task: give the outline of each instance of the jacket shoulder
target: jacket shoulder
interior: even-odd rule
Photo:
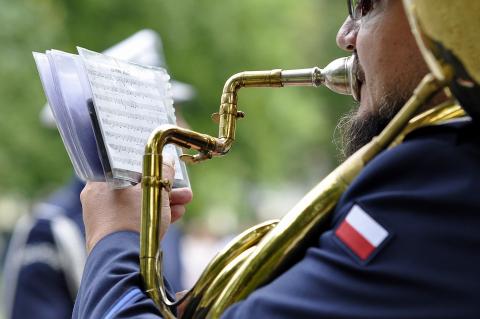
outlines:
[[[358,201],[365,197],[387,192],[400,192],[414,194],[422,190],[433,196],[452,191],[460,194],[472,187],[480,187],[480,143],[478,139],[478,129],[471,123],[466,122],[459,125],[443,125],[423,128],[410,134],[403,143],[393,148],[385,150],[370,162],[352,183],[340,200],[340,205],[353,200]]]

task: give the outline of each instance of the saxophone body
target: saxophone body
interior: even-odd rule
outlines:
[[[351,95],[358,99],[358,86],[356,80],[356,62],[354,56],[335,60],[324,69],[315,68],[295,70],[279,70],[244,72],[232,76],[226,83],[222,94],[219,112],[211,116],[219,125],[219,136],[215,137],[170,125],[161,126],[152,133],[146,147],[142,182],[143,192],[141,244],[140,254],[141,274],[146,291],[156,304],[165,318],[175,318],[171,308],[181,302],[185,302],[184,318],[218,318],[228,306],[245,298],[258,287],[272,280],[272,276],[285,267],[290,257],[305,247],[305,238],[311,238],[330,215],[345,190],[369,161],[386,148],[399,142],[408,131],[420,126],[435,124],[464,114],[463,110],[451,102],[440,106],[417,118],[414,122],[410,121],[422,106],[434,95],[444,89],[445,84],[430,74],[425,77],[409,100],[397,115],[381,133],[338,167],[316,186],[279,221],[269,221],[251,228],[238,236],[213,259],[196,284],[182,300],[176,302],[169,300],[164,287],[161,266],[161,254],[159,242],[160,216],[162,196],[168,196],[163,188],[168,188],[161,175],[162,151],[164,146],[171,143],[197,151],[195,155],[186,155],[182,159],[190,163],[195,163],[226,154],[235,142],[236,120],[245,116],[237,107],[240,88],[261,87],[307,86],[317,87],[323,85],[338,93]]]

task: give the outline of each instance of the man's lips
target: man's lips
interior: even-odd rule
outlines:
[[[358,56],[355,52],[354,54],[355,58],[354,62],[355,64],[355,78],[357,90],[358,99],[360,102],[361,98],[361,93],[362,87],[365,81],[365,74],[361,65],[359,61]]]
[[[356,79],[357,84],[356,88],[357,86],[357,92],[358,102],[362,101],[361,100],[362,94],[361,95],[362,91],[363,83],[362,81],[358,79],[358,76]]]
[[[361,64],[360,63],[360,59],[359,61],[358,56],[355,52],[355,57],[356,69],[355,67],[356,72],[355,77],[357,82],[358,92],[358,100],[360,101],[362,97],[362,87],[364,82],[365,84],[365,73]]]

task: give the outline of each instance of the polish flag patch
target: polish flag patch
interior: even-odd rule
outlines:
[[[363,262],[368,261],[379,248],[390,236],[389,232],[381,225],[376,221],[360,207],[358,205],[354,205],[345,218],[340,224],[335,231],[336,237],[355,255]]]

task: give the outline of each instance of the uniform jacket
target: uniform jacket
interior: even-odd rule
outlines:
[[[82,210],[79,195],[84,186],[83,182],[75,178],[71,182],[56,192],[46,200],[36,205],[32,215],[24,216],[17,224],[9,246],[4,270],[3,295],[3,310],[5,319],[54,319],[71,318],[75,299],[79,288],[86,257],[84,227],[82,217]],[[172,289],[179,291],[183,289],[181,278],[180,243],[181,233],[178,228],[172,227],[168,232],[162,244],[165,256],[164,268],[167,277],[172,285]]]
[[[327,231],[321,234],[296,264],[270,283],[257,290],[246,299],[230,307],[221,318],[301,318],[426,319],[430,318],[455,319],[480,319],[480,255],[478,251],[480,243],[480,142],[478,129],[468,120],[424,128],[411,133],[401,145],[383,152],[368,164],[343,195],[335,209]],[[120,232],[107,236],[97,244],[88,258],[85,272],[74,312],[74,318],[158,318],[159,314],[141,289],[138,260],[138,233]]]
[[[85,184],[76,178],[63,187],[46,200],[34,206],[32,214],[22,217],[16,226],[9,245],[4,271],[3,298],[5,317],[9,319],[24,318],[70,318],[73,308],[74,301],[79,287],[84,264],[86,259],[84,228],[82,218],[82,210],[79,195]]]

